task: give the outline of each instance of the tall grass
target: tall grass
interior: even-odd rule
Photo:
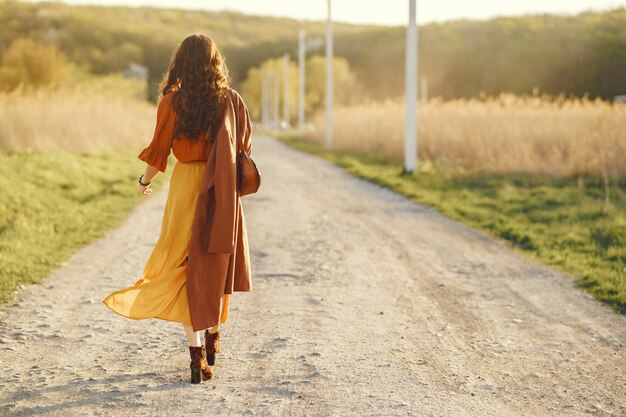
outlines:
[[[419,155],[421,159],[437,162],[441,165],[464,169],[508,173],[518,172],[554,176],[577,176],[596,175],[608,177],[626,177],[626,105],[613,104],[597,100],[571,99],[535,95],[523,97],[504,94],[497,97],[484,97],[475,99],[447,101],[432,100],[419,108]],[[380,102],[335,109],[335,115],[333,148],[342,151],[379,154],[397,163],[402,160],[404,140],[404,103],[396,101]],[[315,130],[309,135],[314,139],[323,141],[325,120],[323,114],[314,119]]]
[[[577,277],[576,283],[619,312],[626,314],[626,226],[626,195],[623,191],[626,180],[626,106],[599,101],[533,95],[525,97],[504,94],[499,96],[450,101],[432,100],[418,109],[419,127],[418,150],[422,166],[415,175],[402,175],[404,140],[404,103],[393,101],[338,108],[335,114],[333,150],[322,150],[325,120],[323,114],[314,120],[315,129],[308,134],[317,143],[286,140],[290,145],[324,156],[355,174],[436,208],[446,215],[508,241],[521,250],[550,264],[568,271]]]
[[[137,203],[143,200],[137,191],[137,179],[146,165],[136,157],[140,149],[148,144],[152,136],[156,114],[156,107],[115,90],[99,79],[98,84],[102,89],[91,86],[69,89],[0,93],[0,303],[13,299],[13,291],[18,285],[40,282],[51,270],[64,261],[78,248],[100,237],[108,230],[120,224],[130,209]],[[166,183],[171,170],[164,177],[159,175],[154,184],[156,190]],[[114,84],[119,88],[119,82],[111,79]]]
[[[138,100],[114,91],[108,92],[83,89],[77,88],[58,90],[42,90],[25,93],[19,90],[8,93],[0,93],[0,149],[19,148],[45,150],[59,149],[84,152],[123,149],[135,149],[148,144],[151,138],[156,114],[154,106],[147,102]]]

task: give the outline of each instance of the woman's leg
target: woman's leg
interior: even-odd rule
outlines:
[[[184,329],[188,342],[189,346],[197,347],[202,345],[201,340],[201,331],[194,332],[192,326],[190,325],[183,324]],[[208,333],[215,334],[219,329],[220,325],[219,323],[212,327],[208,328]],[[222,310],[223,306],[223,300],[222,298],[220,307]]]
[[[201,331],[198,331],[194,332],[192,326],[190,325],[183,324],[184,329],[186,336],[187,337],[189,346],[195,347],[199,347],[202,346],[201,339]]]
[[[199,331],[194,332],[192,326],[183,324],[186,336],[188,341],[191,360],[190,366],[191,368],[191,383],[199,383],[204,379],[212,379],[214,375],[206,360],[204,349],[201,342],[201,332]]]
[[[208,328],[208,332],[212,334],[216,333],[218,331],[221,324],[219,322],[217,325]],[[224,299],[223,296],[220,300],[220,317],[222,316],[222,312],[224,307]]]

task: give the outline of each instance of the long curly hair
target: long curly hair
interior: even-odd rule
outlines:
[[[195,140],[209,128],[213,130],[219,118],[220,105],[226,95],[229,82],[229,75],[225,60],[212,39],[202,34],[193,34],[184,39],[171,60],[168,71],[160,85],[161,97],[173,90],[173,104],[177,117],[173,135],[174,139],[184,136],[189,139]],[[207,135],[208,140],[213,141],[213,135]]]

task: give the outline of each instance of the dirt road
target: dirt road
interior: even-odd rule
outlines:
[[[626,319],[571,286],[571,280],[544,266],[526,261],[503,245],[393,193],[350,176],[323,160],[296,152],[269,138],[255,137],[253,152],[264,174],[262,191],[244,201],[253,261],[253,292],[234,294],[228,323],[222,328],[223,348],[215,368],[216,379],[199,385],[189,385],[188,353],[181,325],[157,320],[133,321],[114,314],[100,302],[105,295],[138,279],[159,232],[166,192],[157,193],[137,208],[120,228],[78,252],[43,283],[20,290],[18,301],[2,308],[0,319],[0,416],[240,416],[582,416],[626,416]]]

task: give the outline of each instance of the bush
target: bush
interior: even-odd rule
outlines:
[[[10,91],[15,89],[21,85],[23,86],[37,88],[57,84],[62,81],[66,68],[66,58],[64,54],[59,51],[55,45],[42,45],[30,39],[19,38],[14,40],[9,47],[2,58],[2,67],[0,67],[0,89]]]

